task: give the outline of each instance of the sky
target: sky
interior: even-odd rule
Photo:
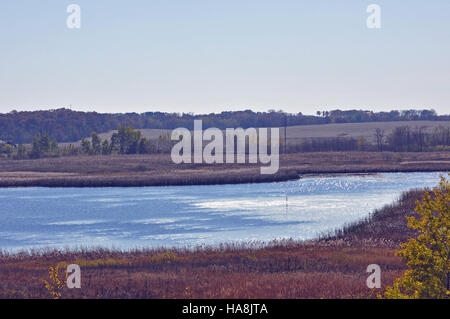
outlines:
[[[292,113],[314,114],[317,110],[346,109],[368,109],[376,111],[417,108],[433,108],[440,114],[450,114],[450,0],[370,0],[220,0],[1,0],[0,8],[0,113],[21,110],[53,109],[64,107],[78,110],[114,113],[158,111],[204,113],[249,109],[257,111],[282,110]],[[368,29],[366,22],[369,15],[366,11],[369,4],[378,4],[381,9],[381,29]],[[81,9],[81,29],[68,29],[66,22],[68,17],[67,6],[77,3]]]

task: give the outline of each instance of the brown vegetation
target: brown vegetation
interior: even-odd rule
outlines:
[[[331,152],[316,153],[282,154],[280,160],[280,169],[278,173],[273,175],[260,175],[260,164],[220,164],[215,165],[201,164],[186,164],[176,165],[171,160],[170,155],[165,154],[143,155],[81,156],[25,160],[0,159],[0,187],[27,186],[68,187],[147,186],[221,184],[250,183],[290,180],[306,174],[366,173],[383,172],[440,171],[448,171],[450,167],[450,152],[414,153],[366,152]]]

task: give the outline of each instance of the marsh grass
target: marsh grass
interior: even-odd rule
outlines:
[[[396,162],[393,158],[395,153],[383,152],[327,152],[317,153],[282,154],[280,158],[280,169],[275,175],[261,175],[259,164],[183,164],[177,165],[172,162],[170,156],[166,154],[144,155],[81,156],[27,160],[15,161],[17,160],[0,159],[0,187],[40,186],[45,187],[121,187],[187,185],[196,185],[256,183],[293,180],[307,174],[366,173],[390,172],[450,171],[450,152],[416,153],[402,153],[403,162]]]

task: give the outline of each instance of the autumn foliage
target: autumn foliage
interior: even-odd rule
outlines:
[[[442,177],[439,188],[436,188],[432,194],[426,191],[422,203],[418,202],[415,212],[420,216],[416,218],[415,216],[407,217],[408,222],[408,226],[418,232],[417,238],[413,238],[401,246],[403,248],[397,253],[406,263],[409,268],[402,277],[395,281],[394,285],[388,288],[385,294],[386,298],[426,298],[441,299],[450,297],[450,185],[449,181]]]

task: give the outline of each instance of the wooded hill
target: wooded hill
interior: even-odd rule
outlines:
[[[245,128],[252,127],[273,127],[338,123],[386,122],[397,121],[418,121],[422,120],[435,121],[450,121],[450,115],[437,115],[434,110],[416,110],[381,112],[357,110],[343,111],[339,110],[327,111],[318,111],[316,115],[304,115],[300,112],[295,114],[272,110],[267,112],[254,112],[250,110],[215,113],[201,115],[157,112],[135,113],[105,114],[94,112],[80,112],[62,108],[48,111],[27,111],[21,112],[13,111],[6,114],[0,114],[0,140],[17,144],[22,143],[30,143],[37,134],[47,134],[59,142],[74,142],[90,136],[92,132],[102,133],[117,129],[122,126],[127,126],[139,129],[174,129],[180,127],[192,129],[194,119],[203,119],[203,128],[216,127],[221,129],[241,127]]]

